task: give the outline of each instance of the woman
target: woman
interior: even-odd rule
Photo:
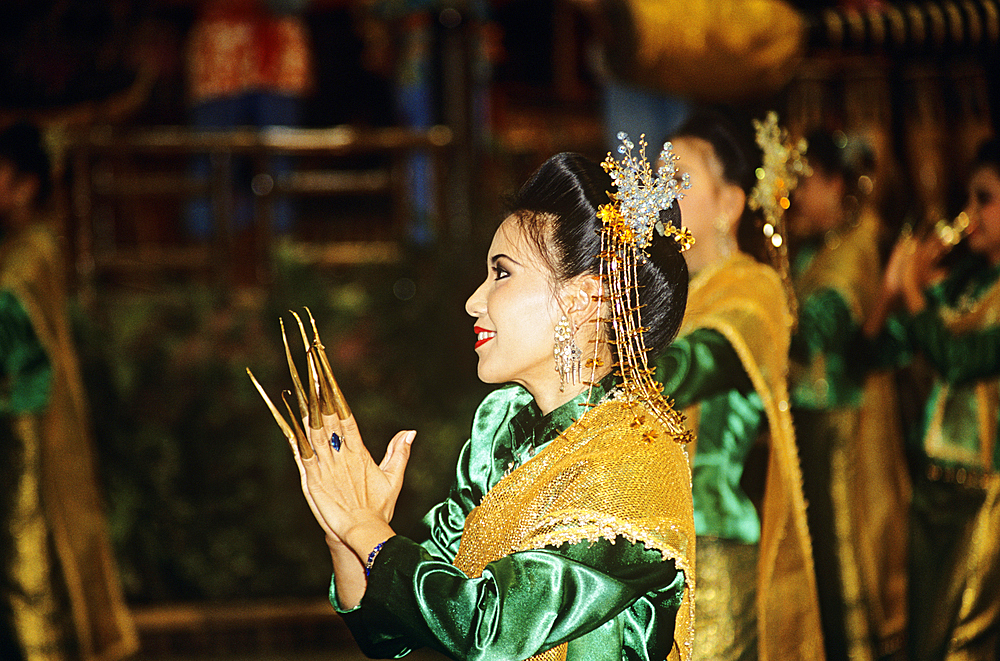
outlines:
[[[86,398],[71,332],[63,273],[65,262],[58,238],[46,221],[47,204],[52,188],[49,159],[37,127],[18,122],[0,131],[0,384],[0,514],[0,658],[12,661],[116,661],[131,655],[139,647],[136,632],[122,592],[97,481]]]
[[[933,384],[919,428],[909,444],[920,471],[914,476],[912,502],[910,510],[909,639],[910,659],[993,659],[1000,650],[1000,482],[1000,446],[997,442],[1000,381],[1000,141],[994,139],[982,145],[971,168],[968,186],[966,250],[953,254],[936,233],[922,240],[907,237],[894,248],[875,308],[865,325],[866,335],[875,338],[875,356],[901,363],[919,351],[933,373]],[[887,315],[900,303],[906,310],[886,323]],[[941,262],[947,254],[952,262],[945,272]]]
[[[619,199],[611,203],[612,180],[599,166],[576,154],[560,154],[545,162],[518,193],[488,252],[486,280],[467,301],[466,309],[473,318],[479,377],[486,382],[511,384],[494,391],[479,407],[449,497],[429,513],[430,539],[420,545],[394,534],[389,523],[415,432],[402,432],[393,439],[380,466],[371,462],[350,412],[336,392],[318,339],[310,351],[310,381],[320,381],[304,396],[309,439],[283,423],[300,467],[304,493],[326,534],[335,567],[331,598],[366,655],[396,656],[416,647],[430,646],[454,658],[553,659],[691,658],[693,529],[687,459],[680,442],[687,439],[681,421],[646,380],[645,349],[660,350],[676,334],[686,299],[687,272],[673,225],[659,223],[659,211],[673,204],[677,185],[669,168],[655,216],[662,236],[648,224],[649,243],[631,242],[622,228],[639,217],[629,204],[651,188],[629,192],[623,184],[635,181],[635,162],[610,167],[617,178]]]
[[[808,135],[808,160],[812,172],[800,182],[792,197],[788,227],[795,244],[792,272],[799,307],[798,326],[791,345],[791,401],[796,433],[801,440],[800,450],[826,647],[828,658],[872,659],[901,653],[905,630],[905,512],[908,505],[909,482],[901,442],[893,376],[887,370],[864,376],[857,360],[857,339],[862,325],[874,302],[882,267],[878,249],[882,222],[868,198],[874,182],[865,174],[874,168],[873,155],[868,146],[841,133],[819,131]]]
[[[656,363],[666,394],[682,407],[698,436],[692,465],[699,591],[697,604],[696,657],[707,659],[822,659],[823,653],[809,540],[786,383],[792,317],[779,272],[756,257],[763,238],[756,215],[746,205],[762,160],[759,149],[725,115],[699,110],[672,139],[680,169],[690,174],[693,186],[680,203],[683,216],[690,223],[697,242],[687,255],[693,276],[685,319],[678,339]],[[744,469],[752,462],[754,446],[762,434],[768,434],[768,459],[762,518],[744,487]]]

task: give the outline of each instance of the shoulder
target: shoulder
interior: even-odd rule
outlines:
[[[498,431],[506,428],[506,424],[526,406],[532,402],[532,397],[528,391],[519,385],[509,384],[491,391],[483,400],[477,408],[473,421],[471,441],[475,443],[480,442],[492,442]]]
[[[0,258],[0,282],[7,283],[30,281],[40,273],[48,273],[54,267],[59,265],[59,246],[58,241],[52,231],[43,225],[36,224],[18,232],[5,241],[5,245]]]
[[[734,325],[751,331],[763,324],[787,331],[791,326],[791,315],[781,277],[775,269],[741,253],[732,257],[710,271],[699,274],[691,286],[682,334],[702,326],[722,328]]]

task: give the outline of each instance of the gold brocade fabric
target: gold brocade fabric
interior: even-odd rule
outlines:
[[[801,56],[805,33],[805,22],[795,9],[781,0],[731,0],[727,2],[712,0],[687,0],[682,3],[665,0],[622,0],[634,25],[636,50],[632,70],[622,72],[632,80],[667,92],[708,102],[727,101],[766,94],[770,90],[776,90],[789,80]]]
[[[55,556],[68,595],[78,655],[84,661],[116,661],[136,651],[138,642],[133,622],[125,604],[106,527],[104,512],[97,490],[89,422],[82,383],[65,308],[64,265],[56,240],[50,231],[39,225],[6,237],[0,253],[0,287],[14,292],[24,307],[52,365],[52,381],[48,407],[38,420],[37,443],[25,439],[26,447],[37,447],[39,473],[26,479],[37,482],[44,518],[56,550]],[[36,595],[42,582],[48,580],[50,593],[54,591],[55,573],[42,569],[38,553],[21,553],[12,574],[31,577]],[[26,602],[18,622],[40,621],[30,611],[39,604]],[[39,631],[15,631],[21,640],[39,639]],[[36,529],[40,521],[36,510],[24,524]],[[19,431],[28,430],[19,422]]]
[[[787,659],[823,660],[824,653],[810,538],[807,524],[801,474],[787,391],[788,357],[792,322],[779,273],[739,251],[726,260],[699,273],[691,282],[686,313],[680,334],[684,335],[698,328],[715,329],[727,339],[740,358],[762,403],[769,425],[769,453],[761,525],[761,536],[757,574],[758,649],[760,661],[781,661]]]
[[[694,531],[690,468],[684,447],[642,405],[613,398],[590,410],[533,458],[496,484],[467,518],[454,565],[471,577],[478,577],[489,563],[515,552],[603,538],[613,541],[620,537],[658,551],[684,573],[687,587],[676,620],[671,661],[689,661],[692,649],[694,613]],[[532,658],[549,660],[566,658],[565,642]]]
[[[865,378],[860,408],[830,411],[830,424],[839,430],[830,458],[830,494],[834,509],[834,525],[843,592],[845,622],[849,654],[852,659],[872,658],[901,644],[906,628],[908,514],[912,489],[904,450],[895,383],[890,372],[872,372]],[[834,289],[847,304],[855,323],[861,325],[873,306],[881,271],[878,249],[880,220],[872,208],[862,207],[855,226],[830,236],[795,285],[801,303],[818,290]],[[797,376],[801,379],[823,379],[823,361],[815,361],[810,372]]]

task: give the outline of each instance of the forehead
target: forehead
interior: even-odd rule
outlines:
[[[523,264],[530,264],[536,266],[540,266],[544,263],[538,247],[526,231],[521,221],[514,215],[510,215],[503,221],[494,234],[488,257],[491,258],[499,254],[504,254]]]
[[[984,165],[974,171],[970,179],[970,187],[985,186],[996,187],[1000,187],[1000,173],[993,165]]]
[[[717,157],[711,143],[701,138],[686,136],[682,136],[671,141],[674,147],[674,152],[679,158],[678,165],[680,169],[685,171],[696,170],[700,172],[707,171],[717,178],[721,179],[723,170],[721,162]]]

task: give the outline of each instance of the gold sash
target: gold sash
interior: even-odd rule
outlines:
[[[770,447],[763,507],[757,582],[759,657],[761,661],[781,661],[787,659],[824,660],[824,652],[810,539],[807,524],[801,474],[787,391],[788,357],[792,319],[779,275],[774,269],[759,263],[744,253],[737,252],[725,261],[701,272],[692,281],[681,336],[697,328],[713,328],[726,338],[739,356],[762,402],[769,425]]]
[[[0,256],[0,287],[12,291],[26,309],[33,327],[52,364],[52,383],[48,406],[38,428],[39,487],[44,505],[44,516],[50,528],[60,568],[67,589],[80,658],[84,661],[116,661],[134,652],[138,646],[137,636],[123,597],[96,483],[90,426],[80,374],[67,316],[62,261],[55,237],[42,226],[32,226],[6,239]],[[38,567],[34,557],[23,557],[16,572],[37,577]]]
[[[672,560],[685,575],[686,589],[676,620],[674,636],[676,644],[668,659],[682,661],[691,659],[694,613],[694,532],[690,466],[684,448],[641,405],[613,399],[593,408],[533,458],[496,484],[467,518],[454,565],[471,577],[479,577],[487,564],[514,552],[602,538],[614,541],[618,536],[661,552],[664,560]],[[567,644],[563,643],[532,658],[548,660],[565,659]]]

